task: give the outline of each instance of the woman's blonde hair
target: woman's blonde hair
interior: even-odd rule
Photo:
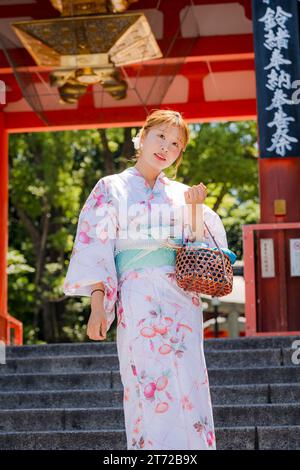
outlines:
[[[179,112],[171,110],[165,110],[157,109],[150,112],[142,128],[140,129],[139,134],[141,138],[147,134],[151,128],[164,124],[176,126],[181,130],[183,142],[183,148],[180,153],[179,156],[172,165],[174,169],[174,173],[171,178],[176,178],[178,169],[181,164],[184,152],[189,141],[190,133],[188,125]],[[135,154],[135,160],[137,160],[141,153],[141,149],[138,149]]]

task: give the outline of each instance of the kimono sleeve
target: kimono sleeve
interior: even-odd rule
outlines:
[[[114,308],[117,297],[118,283],[114,257],[117,221],[112,199],[109,195],[108,184],[102,177],[98,182],[93,189],[85,203],[80,213],[72,252],[63,288],[65,295],[70,296],[91,296],[91,285],[99,282],[103,283],[105,291],[103,304],[107,319],[107,332],[113,322],[115,317],[115,312]]]
[[[220,247],[221,248],[228,248],[227,238],[225,229],[221,219],[219,215],[212,210],[211,213],[204,214],[204,219],[209,228]],[[216,246],[216,245],[209,233],[205,229],[205,241],[209,246],[210,249]]]

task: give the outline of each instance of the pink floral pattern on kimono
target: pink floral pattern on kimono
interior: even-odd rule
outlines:
[[[124,390],[123,400],[127,445],[127,449],[154,449],[167,450],[216,449],[216,444],[213,415],[208,376],[203,346],[203,322],[201,296],[183,291],[176,283],[174,266],[147,267],[126,270],[117,274],[115,262],[116,240],[109,239],[104,225],[97,228],[97,234],[101,233],[101,240],[96,235],[97,207],[107,210],[107,218],[114,225],[117,239],[120,226],[120,222],[109,209],[117,206],[120,200],[127,198],[129,204],[138,204],[141,209],[131,220],[139,227],[147,226],[145,218],[155,203],[164,203],[176,208],[185,204],[184,195],[187,185],[168,179],[162,171],[158,176],[152,189],[141,173],[134,166],[120,173],[104,177],[96,184],[80,214],[73,252],[65,281],[64,290],[67,295],[90,295],[90,285],[100,281],[105,285],[105,308],[108,318],[108,330],[117,315],[117,347],[121,378]],[[220,217],[204,204],[204,219],[222,248],[227,246],[226,234]],[[215,245],[206,233],[206,240],[209,246]]]
[[[90,296],[91,290],[91,285],[99,282],[103,282],[105,287],[104,306],[108,321],[107,330],[109,329],[115,317],[115,305],[117,298],[118,283],[116,271],[114,265],[114,259],[115,239],[109,237],[106,231],[107,221],[102,217],[97,217],[97,209],[102,208],[106,213],[108,218],[112,218],[112,213],[110,210],[112,203],[107,190],[108,183],[104,178],[99,180],[93,189],[83,207],[79,216],[77,231],[75,239],[68,269],[64,284],[64,294],[71,295]],[[103,228],[100,226],[103,222]]]

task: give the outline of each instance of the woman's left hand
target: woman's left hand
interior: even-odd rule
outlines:
[[[207,195],[207,191],[206,186],[202,183],[198,184],[200,185],[194,185],[190,188],[184,193],[185,199],[186,204],[194,204],[203,203]]]

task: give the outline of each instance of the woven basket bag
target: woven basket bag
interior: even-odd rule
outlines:
[[[210,295],[216,297],[226,296],[232,292],[233,284],[233,269],[229,257],[223,253],[208,227],[206,223],[203,221],[218,250],[214,250],[210,248],[188,245],[184,243],[172,248],[176,249],[176,256],[175,275],[178,286],[186,291],[188,291]],[[191,231],[190,225],[189,230]]]

